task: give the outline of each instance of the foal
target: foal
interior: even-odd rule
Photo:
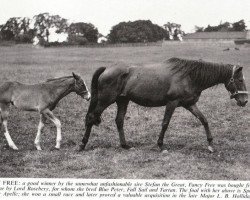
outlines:
[[[55,148],[58,149],[60,148],[60,143],[62,138],[61,133],[61,123],[59,119],[55,117],[52,112],[60,100],[71,92],[75,92],[83,98],[89,100],[91,96],[85,83],[78,74],[73,73],[72,72],[73,76],[68,76],[57,78],[52,79],[48,79],[46,82],[33,85],[28,85],[17,82],[6,82],[0,86],[0,125],[1,121],[5,129],[5,136],[9,146],[14,150],[18,150],[9,133],[7,126],[7,118],[9,114],[9,109],[10,103],[16,107],[26,111],[37,111],[40,115],[40,119],[37,134],[34,142],[37,150],[41,150],[40,141],[41,132],[44,126],[44,119],[46,118],[52,121],[56,125],[57,131],[56,144]]]

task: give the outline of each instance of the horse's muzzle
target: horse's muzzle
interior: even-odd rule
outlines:
[[[248,100],[244,100],[246,101],[237,101],[237,105],[243,107],[245,107],[248,102]]]

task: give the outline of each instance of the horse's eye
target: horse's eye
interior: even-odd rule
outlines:
[[[239,79],[239,82],[243,83],[243,79]]]

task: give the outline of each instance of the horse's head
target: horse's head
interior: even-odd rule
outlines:
[[[91,96],[90,92],[89,92],[87,87],[85,83],[80,76],[72,72],[73,76],[75,80],[74,89],[75,92],[83,98],[89,101],[91,97]]]
[[[247,104],[248,100],[248,93],[246,87],[245,81],[242,70],[244,68],[240,66],[233,66],[232,75],[229,81],[225,84],[226,86],[226,88],[231,94],[230,98],[233,99],[233,98],[237,101],[237,105],[240,106],[244,107]]]

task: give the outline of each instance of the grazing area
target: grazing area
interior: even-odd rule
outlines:
[[[128,144],[135,147],[129,150],[125,150],[120,147],[118,134],[115,123],[116,105],[114,104],[104,111],[101,124],[93,129],[85,151],[77,152],[85,129],[84,122],[89,103],[74,93],[67,96],[60,101],[53,113],[60,119],[62,126],[62,141],[60,150],[54,150],[56,135],[56,126],[47,120],[41,138],[41,145],[42,151],[37,151],[34,144],[39,118],[39,113],[22,111],[11,106],[8,122],[8,129],[13,140],[19,149],[17,152],[9,148],[2,127],[0,133],[0,177],[88,178],[114,178],[147,179],[189,179],[250,180],[250,163],[249,159],[250,147],[250,113],[249,104],[245,107],[238,107],[235,100],[230,100],[230,96],[223,84],[203,91],[197,105],[206,117],[209,123],[214,140],[215,153],[210,153],[207,149],[207,141],[203,126],[191,113],[182,108],[177,108],[174,113],[164,139],[165,148],[169,151],[162,153],[158,148],[157,141],[160,130],[164,112],[164,107],[150,108],[142,107],[130,102],[125,119],[124,129]],[[123,47],[105,48],[33,48],[27,45],[5,46],[0,46],[0,84],[9,81],[17,81],[30,84],[46,81],[45,79],[71,75],[73,71],[80,75],[90,89],[92,75],[96,69],[102,66],[108,66],[117,62],[123,62],[133,65],[153,64],[161,62],[172,57],[178,57],[188,59],[200,59],[211,62],[237,64],[242,64],[248,90],[250,86],[250,48],[242,46],[239,50],[222,51],[226,48],[234,49],[234,44],[220,44],[168,43],[162,46]]]

